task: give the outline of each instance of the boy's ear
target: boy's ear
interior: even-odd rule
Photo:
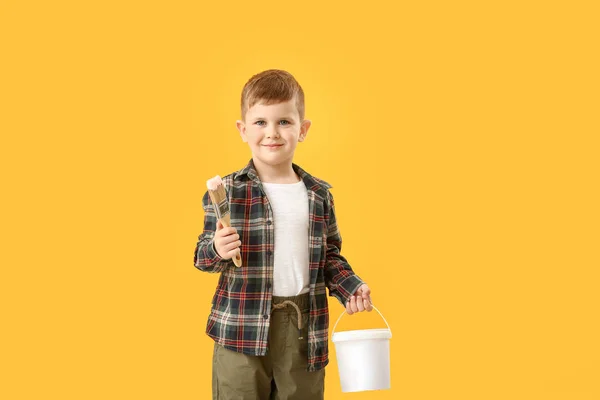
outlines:
[[[243,142],[247,142],[248,140],[245,132],[246,130],[244,122],[240,120],[237,120],[236,122],[236,126],[240,133],[241,139],[242,137]]]
[[[304,141],[307,135],[309,129],[311,125],[311,121],[309,120],[304,120],[301,125],[298,141]]]

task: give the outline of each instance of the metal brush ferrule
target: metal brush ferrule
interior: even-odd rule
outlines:
[[[214,207],[217,218],[220,219],[226,215],[229,214],[229,208],[227,198],[223,199],[220,203]]]

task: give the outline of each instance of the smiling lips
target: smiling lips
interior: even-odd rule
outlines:
[[[274,148],[282,146],[282,144],[271,144],[269,145],[263,145],[263,146],[271,148]]]

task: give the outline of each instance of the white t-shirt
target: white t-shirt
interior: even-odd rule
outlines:
[[[293,184],[261,183],[269,200],[274,216],[274,271],[273,296],[294,296],[309,292],[309,251],[308,242],[309,222],[308,199],[307,188],[302,180]]]

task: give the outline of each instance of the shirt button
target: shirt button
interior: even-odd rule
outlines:
[[[272,223],[271,219],[270,221],[269,219],[267,222],[267,225],[271,225]]]
[[[272,251],[268,250],[267,253],[268,256],[271,256],[272,255]]]
[[[267,285],[267,288],[271,288],[272,284],[271,286],[271,283],[267,283],[266,287]]]
[[[268,315],[266,314],[264,315],[263,316],[264,319],[268,319]]]

